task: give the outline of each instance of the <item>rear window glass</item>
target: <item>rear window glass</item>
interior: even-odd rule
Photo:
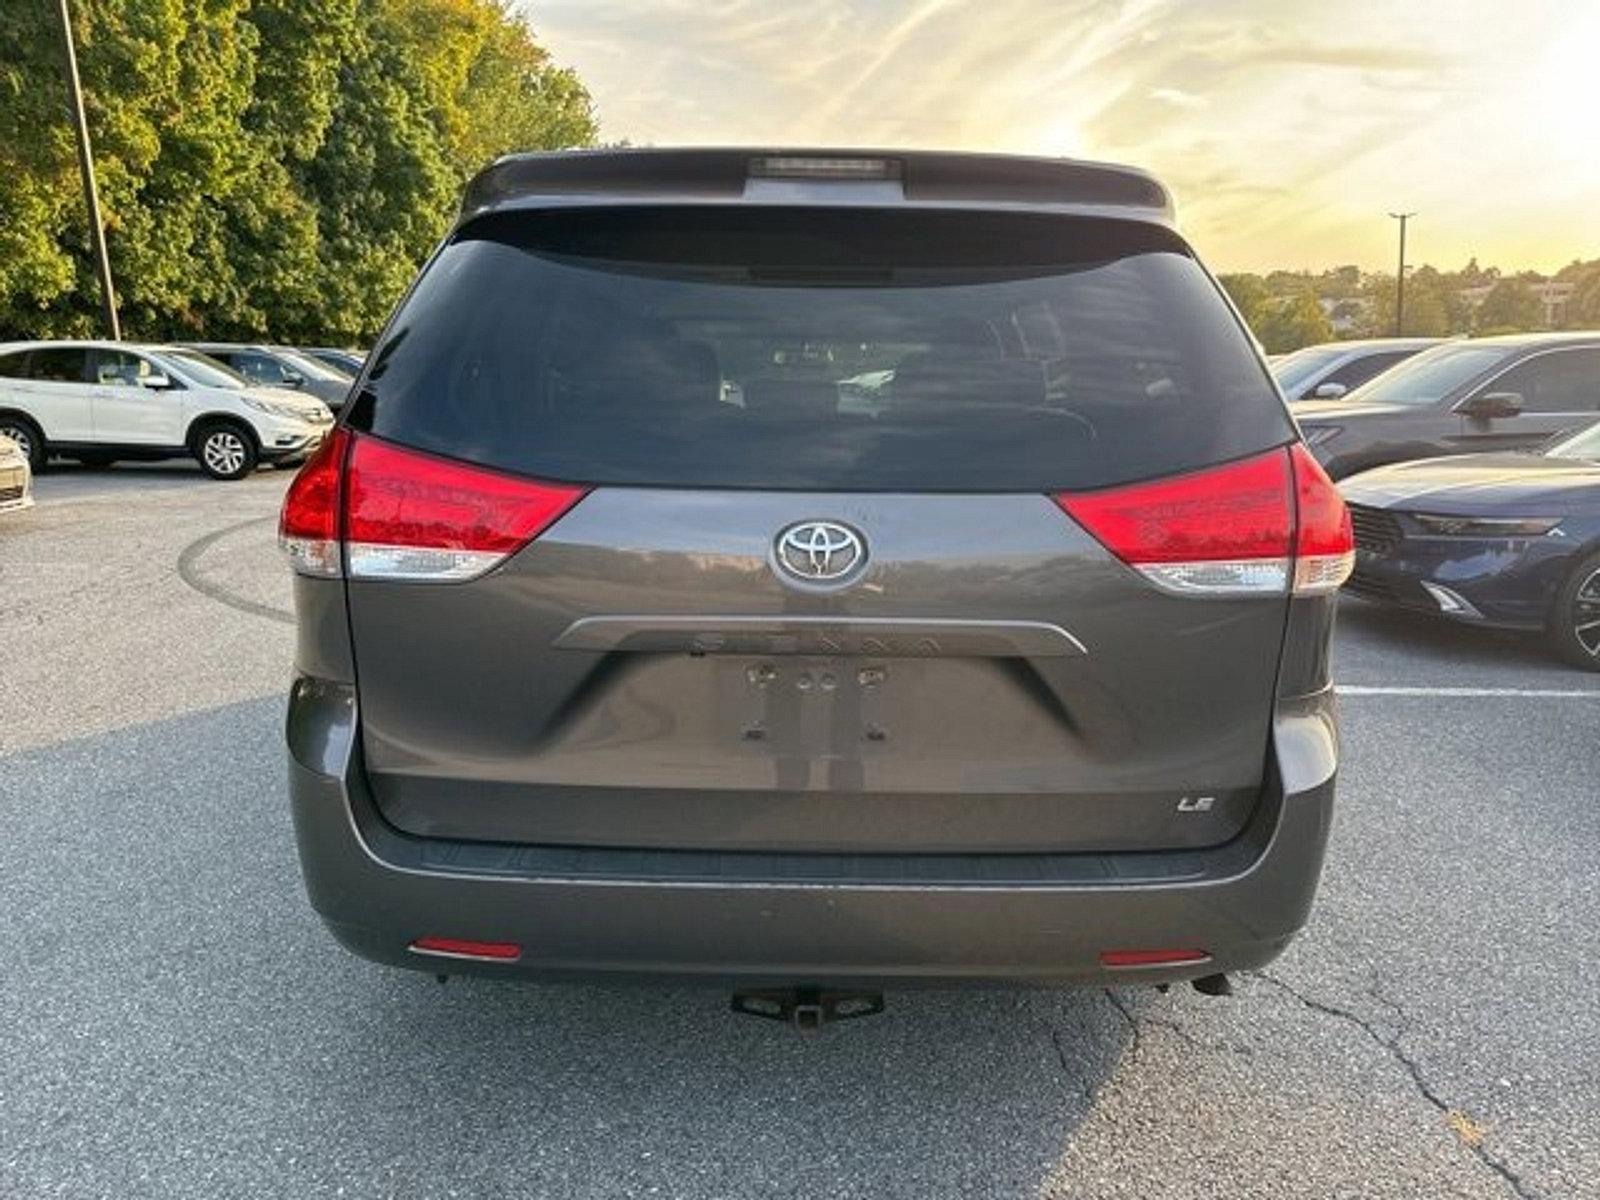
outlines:
[[[1248,341],[1203,270],[1162,231],[1129,223],[1029,216],[858,211],[688,209],[499,214],[461,231],[433,262],[380,345],[352,423],[404,444],[524,474],[599,484],[838,490],[1030,491],[1107,486],[1235,458],[1290,440],[1293,429]]]

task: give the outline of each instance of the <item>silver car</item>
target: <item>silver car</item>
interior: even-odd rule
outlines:
[[[364,388],[286,496],[280,533],[295,574],[300,636],[287,728],[292,803],[309,897],[337,938],[368,959],[442,973],[702,977],[730,984],[741,1009],[805,1022],[874,1009],[886,983],[998,981],[1069,985],[1200,980],[1209,991],[1278,955],[1308,917],[1331,820],[1337,747],[1327,651],[1336,589],[1351,568],[1351,529],[1340,497],[1306,450],[1247,333],[1178,232],[1165,189],[1143,173],[1114,166],[974,155],[644,150],[507,157],[470,184],[459,221],[376,345]]]

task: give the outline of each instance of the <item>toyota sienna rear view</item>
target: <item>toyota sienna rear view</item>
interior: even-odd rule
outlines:
[[[1177,231],[1165,189],[1137,170],[1059,160],[929,153],[629,150],[507,157],[470,183],[459,218],[380,338],[335,432],[288,491],[280,537],[294,568],[299,637],[287,732],[293,813],[309,898],[340,943],[371,960],[447,975],[701,977],[816,1014],[833,997],[911,983],[1161,984],[1190,979],[1207,991],[1279,954],[1308,917],[1330,824],[1338,748],[1327,652],[1337,588],[1351,569],[1350,523],[1337,493],[1304,447],[1242,323]]]

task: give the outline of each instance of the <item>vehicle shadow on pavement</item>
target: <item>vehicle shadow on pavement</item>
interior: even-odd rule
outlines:
[[[1374,642],[1391,644],[1398,649],[1459,665],[1492,665],[1534,668],[1567,674],[1559,660],[1545,648],[1538,634],[1485,628],[1345,597],[1340,603],[1337,618],[1340,629],[1363,632]],[[1583,672],[1569,672],[1580,679]]]
[[[0,1067],[0,1143],[17,1149],[0,1163],[0,1193],[126,1195],[431,1195],[894,1196],[1038,1194],[1132,1039],[1130,1022],[1100,993],[891,991],[886,1014],[828,1027],[814,1037],[729,1011],[725,991],[703,987],[543,985],[460,978],[442,987],[430,977],[354,960],[323,931],[302,894],[283,782],[280,699],[272,696],[0,758],[0,900],[13,925],[0,957],[9,999]]]

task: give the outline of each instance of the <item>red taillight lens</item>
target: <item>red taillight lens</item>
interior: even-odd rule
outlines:
[[[1132,950],[1105,950],[1099,955],[1102,965],[1115,968],[1167,966],[1207,961],[1211,956],[1204,949],[1166,949]]]
[[[355,438],[347,468],[344,529],[347,569],[351,578],[446,582],[473,579],[493,568],[545,530],[585,494],[584,488],[517,478],[418,452],[366,437]]]
[[[423,937],[410,942],[409,949],[414,953],[442,957],[465,959],[478,959],[507,962],[519,959],[522,952],[520,944],[504,942],[491,942],[439,937]]]
[[[296,572],[335,579],[346,571],[351,578],[451,583],[475,578],[493,568],[545,530],[585,494],[585,488],[518,478],[411,450],[337,428],[291,483],[280,517],[280,542]]]
[[[1343,498],[1322,467],[1303,443],[1295,443],[1290,452],[1296,488],[1297,525],[1293,590],[1296,595],[1315,595],[1334,591],[1348,579],[1354,565],[1354,546],[1351,519]]]
[[[1286,593],[1313,594],[1335,590],[1350,573],[1352,548],[1349,520],[1341,496],[1303,445],[1297,443],[1286,452],[1280,448],[1256,457],[1163,480],[1088,493],[1061,493],[1055,502],[1106,547],[1161,589],[1177,594],[1219,596]]]
[[[1182,594],[1232,594],[1283,593],[1287,587],[1292,537],[1291,486],[1287,455],[1280,449],[1253,458],[1176,477],[1095,492],[1058,494],[1054,500],[1072,517],[1116,555],[1164,590]]]
[[[340,539],[341,474],[350,440],[350,434],[343,427],[335,429],[302,467],[290,484],[280,514],[279,541],[294,570],[305,575],[335,579],[342,574]]]

